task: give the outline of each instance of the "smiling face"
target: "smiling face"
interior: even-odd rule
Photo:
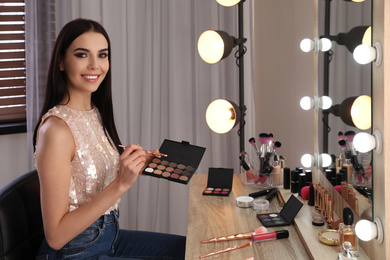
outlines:
[[[100,33],[92,31],[88,31],[76,38],[68,48],[60,64],[60,70],[64,71],[66,76],[66,83],[71,96],[79,94],[86,95],[90,95],[97,90],[99,86],[104,79],[109,69],[108,48],[108,43],[105,37]]]

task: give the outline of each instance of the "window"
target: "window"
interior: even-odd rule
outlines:
[[[26,113],[26,77],[25,54],[25,4],[24,0],[0,0],[0,129],[0,133],[12,133],[25,131]]]

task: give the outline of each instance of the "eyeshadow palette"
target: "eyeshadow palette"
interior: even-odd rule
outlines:
[[[223,168],[209,168],[208,178],[207,185],[203,192],[203,195],[226,196],[230,196],[229,195],[232,189],[233,177],[233,169]]]
[[[303,205],[303,203],[298,200],[294,195],[291,195],[289,199],[283,208],[280,213],[268,213],[258,214],[257,217],[263,225],[265,227],[269,227],[286,226],[290,225],[293,220]]]
[[[165,179],[183,184],[187,184],[196,170],[199,165],[206,148],[192,145],[185,141],[179,142],[165,139],[163,143],[159,149],[160,152],[168,155],[169,156],[160,158],[154,157],[151,161],[143,171],[143,174],[151,176]]]

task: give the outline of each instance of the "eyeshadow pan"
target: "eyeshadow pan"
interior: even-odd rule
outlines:
[[[268,215],[271,217],[278,217],[278,215],[273,213],[273,214]]]
[[[184,170],[183,175],[188,176],[192,175],[191,174],[190,172],[186,171],[185,172]]]
[[[176,179],[180,178],[179,177],[179,175],[175,173],[173,174],[169,177]]]
[[[176,169],[175,168],[174,173],[178,174],[182,174],[183,171],[180,169]]]
[[[154,171],[152,168],[146,168],[145,171],[151,173]]]
[[[212,192],[212,191],[207,190],[205,191],[204,192],[204,193],[209,194],[213,193]],[[182,177],[183,177],[183,176],[182,175]]]
[[[187,171],[192,172],[196,169],[195,168],[191,166],[187,166],[186,169]]]
[[[224,187],[223,192],[229,192],[231,190],[227,188],[225,188]]]
[[[168,172],[173,172],[174,170],[175,169],[171,167],[167,167],[165,170]]]
[[[171,173],[167,172],[163,172],[162,176],[165,177],[170,177],[171,175]]]
[[[158,164],[157,169],[162,170],[164,170],[166,167],[163,165],[159,165]]]
[[[168,161],[164,160],[160,162],[162,163],[161,164],[166,166],[170,163]]]
[[[173,162],[172,162],[168,164],[170,165],[169,166],[174,168],[177,167],[177,163]]]
[[[162,173],[162,171],[160,170],[156,170],[155,169],[154,174],[161,175]]]
[[[177,168],[182,169],[182,170],[186,168],[186,166],[182,164],[179,164],[177,167]]]
[[[151,163],[150,162],[149,167],[154,168],[158,167],[157,166],[157,164],[155,163]]]
[[[157,164],[161,162],[161,160],[157,158],[154,158],[152,161],[152,162]]]
[[[186,176],[180,176],[180,178],[179,179],[183,181],[187,181],[188,179],[188,177]]]

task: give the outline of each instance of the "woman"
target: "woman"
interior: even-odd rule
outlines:
[[[185,237],[166,234],[138,231],[118,230],[118,204],[121,196],[133,185],[144,166],[154,155],[147,153],[138,145],[130,145],[123,149],[114,123],[111,88],[110,51],[110,40],[104,28],[97,22],[84,19],[77,19],[64,26],[55,43],[50,64],[46,89],[46,95],[39,122],[34,133],[35,158],[41,186],[41,201],[45,238],[40,249],[37,259],[116,259],[184,259]]]

